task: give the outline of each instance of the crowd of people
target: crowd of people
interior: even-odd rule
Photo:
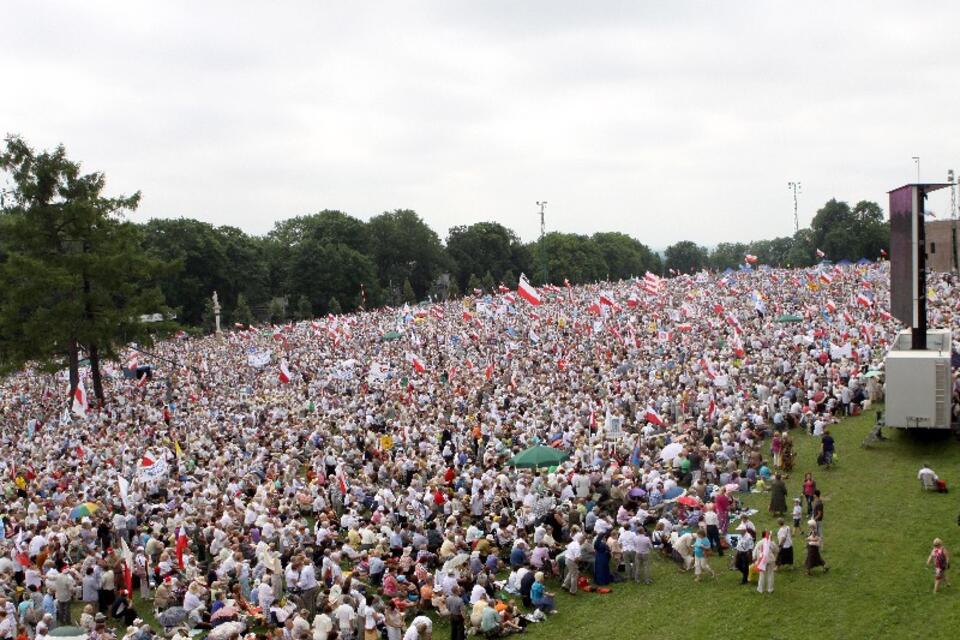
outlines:
[[[290,639],[428,639],[442,619],[453,637],[508,635],[536,623],[551,625],[558,606],[550,583],[573,594],[623,581],[651,586],[653,562],[675,562],[678,570],[716,579],[708,555],[729,553],[745,584],[754,576],[760,593],[774,590],[774,567],[793,564],[795,536],[804,536],[806,570],[827,569],[822,553],[824,505],[812,476],[804,479],[802,496],[788,496],[782,477],[794,470],[796,438],[821,438],[823,464],[834,461],[831,425],[883,396],[877,369],[899,326],[886,311],[889,275],[886,263],[797,270],[759,269],[533,290],[480,292],[461,300],[356,313],[278,327],[240,327],[204,338],[172,338],[106,367],[106,404],[65,402],[66,379],[30,370],[0,381],[0,471],[4,493],[0,541],[0,639],[46,638],[57,625],[80,625],[96,640],[118,633],[140,640],[162,631],[181,640],[202,629],[214,640],[265,637]],[[930,294],[931,325],[960,329],[950,277],[933,275]],[[758,489],[770,489],[770,511],[783,518],[777,530],[757,530],[739,496]],[[512,456],[532,446],[553,447],[566,458],[546,468],[511,467]],[[157,625],[144,623],[145,610],[156,616]]]

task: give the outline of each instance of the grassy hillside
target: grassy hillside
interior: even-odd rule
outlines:
[[[607,595],[581,594],[574,598],[557,592],[560,613],[531,628],[528,637],[566,639],[667,637],[840,638],[952,638],[960,624],[960,580],[937,595],[932,595],[932,570],[923,567],[934,536],[942,538],[949,551],[960,554],[960,529],[957,525],[960,489],[960,446],[953,437],[918,438],[889,430],[890,439],[863,450],[859,445],[872,426],[874,413],[846,421],[832,429],[838,444],[838,464],[828,473],[815,464],[818,439],[796,433],[798,464],[788,483],[791,498],[798,495],[804,471],[812,471],[825,500],[825,540],[823,553],[832,571],[807,577],[801,567],[806,553],[798,543],[795,554],[798,570],[777,572],[775,594],[760,596],[753,585],[739,586],[739,574],[728,570],[729,558],[710,558],[719,578],[696,584],[690,574],[679,574],[672,563],[657,560],[653,586],[614,584],[614,592]],[[915,474],[925,460],[954,490],[948,495],[921,492]],[[774,527],[775,521],[767,514],[768,494],[748,496],[747,503],[761,511],[754,520],[758,528]]]

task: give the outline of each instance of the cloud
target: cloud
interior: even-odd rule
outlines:
[[[547,228],[571,232],[626,231],[659,248],[682,238],[708,243],[791,234],[792,200],[786,181],[802,180],[801,221],[806,224],[828,198],[884,200],[886,190],[915,178],[912,155],[920,155],[925,179],[942,179],[954,160],[949,140],[960,94],[949,89],[960,59],[950,26],[960,22],[956,4],[936,1],[918,12],[901,3],[811,5],[778,2],[710,3],[452,2],[366,3],[355,6],[318,3],[8,2],[0,59],[8,99],[0,101],[0,123],[42,148],[61,142],[88,168],[103,170],[115,192],[144,191],[139,218],[185,215],[262,234],[277,220],[325,208],[340,208],[363,218],[392,208],[414,208],[443,236],[451,225],[497,219],[530,240],[540,231],[534,201],[547,199]]]

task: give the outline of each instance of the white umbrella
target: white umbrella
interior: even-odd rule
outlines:
[[[661,451],[659,456],[662,461],[671,460],[677,456],[683,448],[683,445],[679,443],[672,443],[665,446]]]

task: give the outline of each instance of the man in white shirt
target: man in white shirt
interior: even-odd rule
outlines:
[[[564,552],[565,562],[565,575],[562,584],[562,588],[567,589],[571,595],[576,595],[578,586],[579,574],[579,569],[578,565],[581,555],[581,546],[583,538],[582,534],[578,532],[574,535],[572,540],[566,547]]]
[[[622,550],[627,580],[632,579],[639,583],[640,579],[639,566],[637,560],[637,547],[638,537],[635,531],[625,525],[621,530],[618,539]]]
[[[300,590],[300,597],[302,605],[307,611],[310,617],[314,616],[316,604],[316,596],[318,589],[318,582],[316,578],[316,569],[314,563],[306,558],[302,558],[303,565],[301,569],[297,586]]]

